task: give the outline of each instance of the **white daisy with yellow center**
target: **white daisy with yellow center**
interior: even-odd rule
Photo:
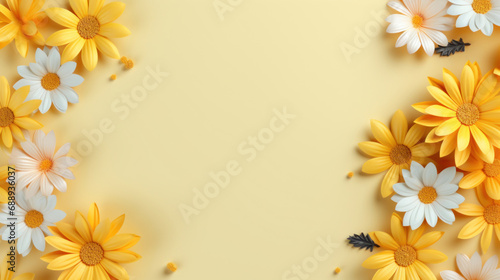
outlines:
[[[57,47],[53,47],[50,51],[46,46],[43,52],[41,49],[37,49],[35,58],[37,63],[32,63],[28,66],[18,66],[18,72],[23,78],[13,86],[16,90],[24,86],[30,86],[30,92],[26,100],[42,100],[39,109],[42,114],[46,113],[54,103],[55,108],[61,112],[65,113],[68,107],[68,103],[79,103],[79,96],[72,88],[81,85],[84,80],[81,76],[73,73],[77,66],[76,62],[70,61],[61,65],[61,56]]]
[[[459,205],[463,203],[465,199],[462,195],[456,193],[459,188],[458,184],[463,177],[463,173],[457,172],[455,167],[451,167],[444,170],[438,174],[436,167],[433,163],[429,163],[425,168],[416,162],[412,162],[411,166],[411,170],[403,170],[404,183],[398,183],[393,186],[394,190],[397,194],[392,197],[393,201],[397,202],[396,211],[405,212],[403,223],[404,226],[410,226],[414,230],[420,227],[425,219],[431,227],[435,227],[439,219],[448,224],[452,224],[456,220],[452,209],[459,208]]]
[[[19,191],[16,195],[15,220],[11,220],[10,210],[7,204],[4,205],[0,214],[0,223],[7,225],[14,221],[16,225],[16,233],[15,238],[17,241],[17,249],[20,255],[27,256],[31,251],[33,246],[40,251],[45,251],[45,236],[51,236],[52,234],[47,227],[55,226],[55,224],[63,219],[66,215],[63,211],[55,209],[57,201],[56,196],[52,195],[47,198],[40,193],[38,193],[30,199],[26,198],[24,191]],[[7,226],[3,226],[0,230],[3,240],[9,240],[11,231]]]
[[[474,32],[481,30],[484,34],[488,36],[492,35],[494,29],[494,25],[500,26],[500,0],[448,0],[453,4],[448,10],[448,14],[452,15],[459,16],[456,21],[456,27],[460,28],[468,26]]]

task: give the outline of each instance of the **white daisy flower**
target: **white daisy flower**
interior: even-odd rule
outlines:
[[[21,149],[15,147],[12,152],[9,164],[16,166],[16,186],[18,190],[22,190],[26,188],[26,197],[31,198],[40,190],[43,195],[50,196],[55,188],[63,193],[67,190],[67,184],[64,178],[69,179],[75,179],[74,175],[68,168],[76,164],[77,160],[67,156],[70,149],[70,143],[63,145],[56,153],[56,139],[53,130],[46,135],[42,130],[38,130],[34,133],[33,142],[30,138],[29,134],[26,135],[26,141],[21,143]]]
[[[436,226],[438,218],[448,224],[452,224],[455,220],[455,215],[451,209],[459,208],[459,205],[465,201],[464,197],[456,192],[459,189],[458,184],[465,174],[457,172],[455,167],[451,167],[444,170],[438,175],[436,167],[433,163],[429,163],[425,168],[417,162],[412,162],[410,170],[403,170],[404,183],[395,184],[393,187],[396,194],[392,198],[393,201],[397,202],[396,211],[405,212],[403,223],[404,226],[410,226],[414,230],[420,227],[425,219],[432,228]]]
[[[457,264],[460,271],[461,275],[454,271],[442,271],[440,274],[443,280],[500,280],[500,269],[497,269],[498,263],[498,258],[496,255],[487,260],[483,267],[483,264],[480,255],[476,252],[470,260],[467,255],[461,254],[457,254]]]
[[[18,72],[23,78],[13,86],[16,90],[24,86],[30,86],[30,92],[26,100],[42,100],[39,110],[43,114],[47,112],[53,104],[58,111],[65,113],[68,107],[68,103],[79,103],[79,95],[71,88],[81,84],[85,80],[80,76],[73,73],[77,66],[76,62],[71,61],[61,65],[61,56],[57,47],[53,47],[50,51],[46,46],[43,51],[37,48],[36,55],[36,63],[32,63],[28,66],[18,66]]]
[[[48,228],[54,225],[63,219],[66,215],[63,211],[55,209],[57,200],[55,194],[45,198],[40,192],[30,199],[26,199],[24,191],[18,191],[16,194],[15,216],[11,216],[8,204],[5,204],[2,208],[2,212],[0,212],[0,223],[5,224],[0,230],[3,240],[8,240],[12,230],[8,226],[11,222],[15,222],[15,238],[17,240],[17,251],[24,256],[28,255],[31,251],[33,246],[40,251],[45,251],[45,236],[52,236]],[[11,218],[16,218],[16,220],[11,220]]]
[[[398,39],[396,43],[397,48],[407,45],[408,53],[413,54],[422,47],[429,56],[433,55],[435,51],[435,43],[446,46],[448,43],[448,38],[440,31],[448,31],[452,29],[453,18],[446,16],[447,0],[403,0],[403,2],[397,1],[388,2],[388,6],[402,14],[392,14],[385,19],[390,23],[387,29],[388,33],[403,33]]]
[[[474,32],[481,30],[484,34],[488,36],[492,35],[493,29],[493,24],[500,25],[500,0],[449,0],[453,5],[450,6],[448,10],[448,14],[456,16],[459,16],[456,21],[456,27],[460,28],[468,26]]]

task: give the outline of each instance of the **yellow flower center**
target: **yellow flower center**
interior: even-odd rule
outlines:
[[[487,223],[492,225],[499,224],[500,222],[500,205],[494,204],[491,205],[485,208],[484,214],[484,218]]]
[[[438,195],[434,187],[425,187],[421,189],[418,195],[419,198],[422,203],[426,204],[430,204],[435,201]]]
[[[77,26],[77,30],[80,36],[85,39],[91,39],[93,38],[99,33],[101,25],[97,18],[94,16],[90,16],[90,15],[85,17],[80,20]]]
[[[94,266],[100,263],[104,258],[104,251],[101,245],[97,243],[93,242],[92,242],[84,244],[81,248],[80,253],[80,258],[82,262],[88,266]]]
[[[12,110],[7,107],[2,107],[4,108],[0,108],[0,127],[7,127],[14,122],[15,118],[15,116]]]
[[[475,105],[471,103],[463,103],[457,110],[457,118],[463,125],[470,126],[475,124],[480,118],[480,113],[479,108]]]
[[[486,163],[485,164],[483,170],[486,176],[491,177],[496,177],[500,175],[500,161],[497,159],[496,158],[492,164]]]
[[[492,9],[492,5],[491,0],[474,0],[472,4],[472,7],[475,12],[481,14],[485,14],[491,10]]]
[[[53,165],[53,161],[49,159],[46,159],[42,161],[39,166],[39,170],[43,172],[45,172],[51,169]]]
[[[400,165],[401,164],[408,163],[411,161],[412,155],[410,148],[404,145],[400,144],[398,145],[397,145],[393,148],[392,149],[390,153],[390,158],[393,163],[396,164]]]
[[[418,28],[422,27],[423,23],[424,20],[422,16],[418,15],[414,15],[412,19],[412,23],[414,28]]]
[[[57,89],[60,85],[61,84],[60,79],[58,75],[54,73],[48,73],[42,78],[41,83],[42,87],[46,90],[49,91]]]
[[[44,218],[43,214],[38,211],[34,210],[32,210],[28,212],[25,217],[25,224],[30,228],[37,228],[41,225],[43,224]]]
[[[401,267],[407,267],[411,265],[415,262],[417,258],[417,254],[416,250],[412,247],[408,245],[404,245],[406,246],[401,246],[397,251],[396,249],[394,256],[396,264],[400,266]]]

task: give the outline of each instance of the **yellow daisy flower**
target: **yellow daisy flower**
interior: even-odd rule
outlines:
[[[481,242],[481,246],[483,253],[486,253],[491,243],[493,235],[493,231],[495,231],[497,237],[500,241],[500,201],[491,199],[487,194],[484,187],[478,187],[476,190],[477,197],[481,205],[466,203],[461,204],[459,208],[454,210],[466,216],[477,217],[463,227],[459,234],[458,238],[463,239],[469,239],[479,235],[482,231]]]
[[[424,235],[425,225],[414,231],[408,228],[403,227],[402,220],[398,214],[393,213],[391,220],[391,228],[392,236],[384,232],[378,231],[370,234],[373,240],[385,250],[370,257],[363,263],[363,267],[378,270],[372,279],[375,280],[384,280],[389,279],[394,276],[393,280],[419,279],[432,280],[436,280],[435,276],[425,263],[440,263],[447,260],[447,256],[438,250],[425,249],[438,241],[443,236],[444,232],[430,232]]]
[[[13,278],[14,272],[13,272],[9,270],[9,266],[7,262],[7,257],[1,262],[0,267],[0,280],[33,280],[35,276],[33,273],[27,273],[21,274]]]
[[[0,169],[0,204],[4,204],[8,203],[8,196],[9,198],[8,191],[8,187],[10,187],[9,183],[7,181],[9,177],[9,166],[5,165],[7,166],[1,166]]]
[[[130,35],[130,31],[125,26],[112,22],[122,15],[125,8],[125,4],[120,2],[113,2],[104,6],[104,0],[69,0],[71,6],[74,13],[62,8],[50,8],[46,10],[47,15],[55,22],[67,28],[56,32],[47,39],[47,45],[54,46],[59,46],[68,44],[65,48],[62,55],[62,64],[72,60],[81,52],[82,61],[86,69],[91,71],[96,67],[98,60],[98,55],[97,50],[112,58],[121,59],[117,48],[108,38],[120,38]]]
[[[359,148],[366,154],[374,158],[364,164],[362,168],[363,172],[369,174],[376,174],[388,170],[382,182],[381,193],[384,198],[390,196],[393,192],[393,185],[399,181],[402,174],[402,169],[408,169],[413,160],[425,166],[430,161],[428,157],[434,155],[439,149],[438,145],[434,144],[423,143],[417,144],[425,134],[427,128],[417,125],[413,125],[409,130],[407,120],[403,112],[399,110],[394,114],[391,123],[391,129],[379,121],[375,120],[371,120],[371,129],[376,141],[359,142]]]
[[[48,254],[42,257],[42,260],[49,263],[48,269],[62,272],[59,279],[70,279],[74,280],[85,279],[103,280],[114,279],[129,279],[128,272],[119,264],[135,262],[140,259],[140,255],[128,250],[140,240],[139,236],[132,234],[117,234],[121,228],[126,217],[123,215],[111,222],[107,220],[101,223],[100,218],[99,210],[95,202],[90,208],[87,220],[81,212],[76,212],[75,226],[65,223],[58,223],[56,228],[51,228],[51,232],[55,235],[46,237],[46,241],[59,250]]]
[[[14,40],[18,51],[23,57],[26,57],[28,53],[28,41],[31,41],[37,45],[41,46],[45,45],[45,39],[39,31],[38,28],[43,23],[46,18],[46,14],[40,11],[46,0],[34,0],[30,1],[22,0],[7,0],[7,4],[8,8],[0,4],[0,23],[2,26],[0,29],[0,48],[4,47]]]
[[[2,140],[5,146],[9,148],[12,147],[13,141],[13,136],[19,141],[24,141],[25,139],[21,129],[32,130],[41,129],[43,125],[29,117],[41,104],[41,100],[33,100],[22,103],[27,97],[30,91],[29,85],[21,88],[20,88],[11,95],[11,92],[9,84],[5,77],[1,76],[0,79],[0,132]]]
[[[442,142],[440,156],[443,157],[455,152],[455,162],[457,166],[463,165],[468,159],[471,153],[478,153],[490,163],[494,161],[494,153],[493,146],[500,147],[500,116],[498,112],[500,108],[500,96],[497,96],[500,90],[498,86],[498,76],[491,71],[482,77],[478,64],[468,62],[463,69],[460,81],[447,69],[443,69],[443,82],[429,77],[430,85],[427,89],[436,101],[418,103],[413,105],[415,109],[425,114],[417,119],[414,123],[433,128],[426,138],[426,142],[431,143]]]
[[[496,200],[500,200],[500,151],[496,149],[494,163],[489,163],[481,159],[477,159],[475,156],[471,156],[467,162],[459,168],[465,171],[469,172],[459,183],[460,188],[467,189],[471,189],[484,184],[487,193],[489,197]]]

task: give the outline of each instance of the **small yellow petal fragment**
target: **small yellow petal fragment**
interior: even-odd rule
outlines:
[[[347,176],[349,179],[353,178],[354,174],[353,172],[349,172],[347,175]]]
[[[134,68],[134,62],[131,60],[127,60],[127,62],[125,64],[125,68],[129,70],[133,68]]]
[[[126,64],[128,60],[128,58],[124,56],[123,56],[120,61],[122,62],[120,63]]]
[[[339,274],[341,271],[342,270],[338,267],[337,267],[334,272],[336,273],[334,274]]]
[[[172,272],[175,272],[177,269],[177,265],[174,263],[171,262],[167,264],[167,268]]]
[[[110,76],[110,78],[113,82],[114,81],[117,79],[117,75],[115,74],[114,74]]]

